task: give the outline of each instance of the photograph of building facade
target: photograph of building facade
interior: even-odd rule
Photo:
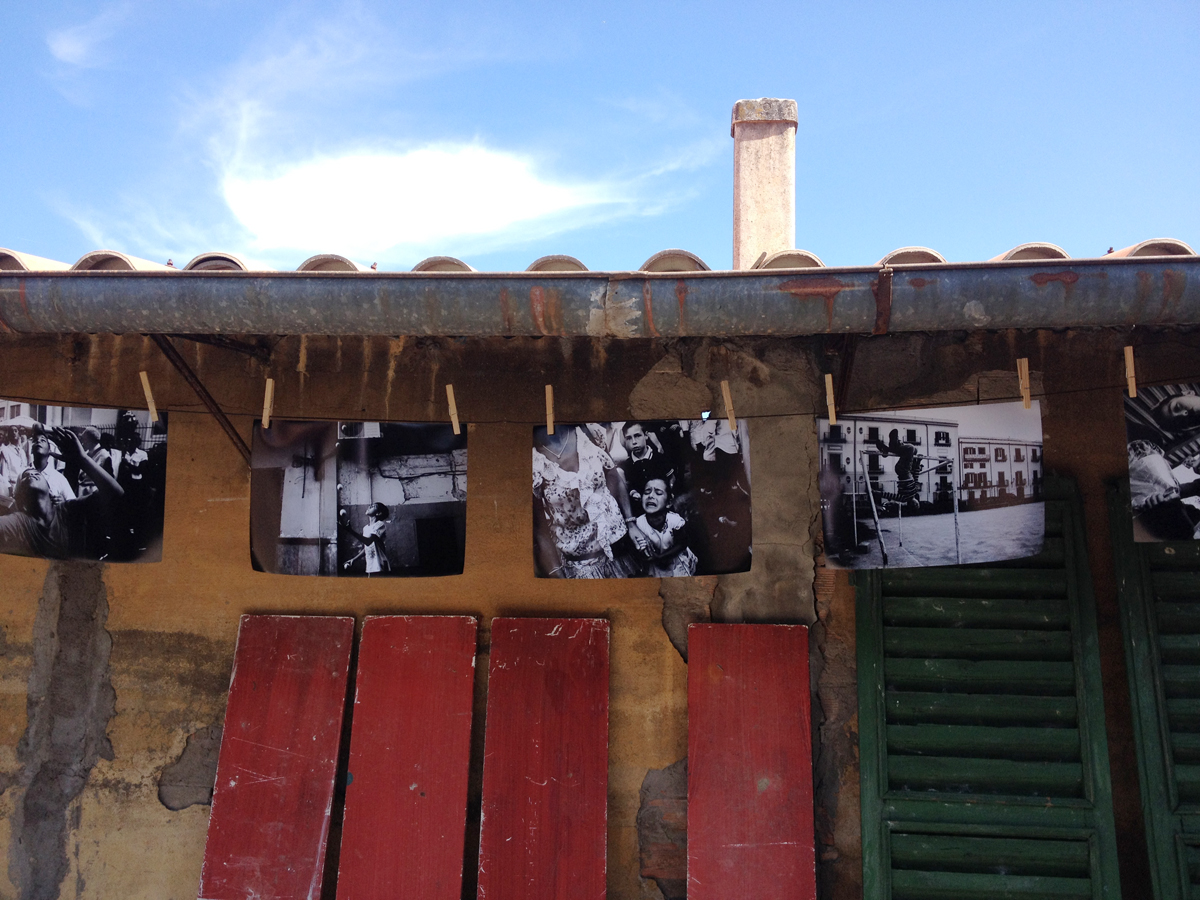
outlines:
[[[1041,499],[1043,478],[1042,473],[1042,442],[994,440],[990,438],[962,437],[960,444],[960,469],[962,476],[960,484],[965,493],[961,498],[969,504],[976,503],[985,504],[990,501],[1006,502]]]
[[[846,413],[832,426],[827,418],[816,420],[821,454],[821,486],[826,557],[833,564],[855,568],[882,568],[974,563],[1032,556],[1041,551],[1043,528],[1040,425],[1040,404],[1001,403],[967,407],[960,406],[868,414]],[[968,438],[960,435],[982,426],[1002,437]]]

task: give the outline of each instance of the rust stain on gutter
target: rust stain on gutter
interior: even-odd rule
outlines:
[[[936,283],[936,279],[929,279],[918,277],[909,279],[909,284],[915,289],[919,290]]]
[[[1053,282],[1063,283],[1065,293],[1064,299],[1068,302],[1072,299],[1074,286],[1079,281],[1080,275],[1073,271],[1068,270],[1054,273],[1036,273],[1030,276],[1030,280],[1039,287],[1044,287]]]
[[[675,291],[679,308],[679,316],[678,333],[681,335],[687,335],[685,312],[686,301],[688,294],[688,288],[685,280],[681,278],[677,280]]]
[[[643,283],[642,292],[647,329],[650,336],[655,337],[659,336],[654,323],[652,303],[652,289],[651,282],[647,280]]]
[[[506,288],[501,288],[499,298],[502,320],[502,325],[505,335],[510,334],[514,331],[513,324],[513,318],[508,289]]]
[[[1178,307],[1183,295],[1187,282],[1186,274],[1181,271],[1168,269],[1163,272],[1163,298],[1158,317],[1160,321],[1170,312],[1178,312]]]
[[[879,273],[879,278],[870,285],[876,301],[876,317],[872,334],[877,335],[887,334],[889,328],[892,304],[893,270],[889,267],[884,267]]]
[[[539,286],[530,287],[530,307],[534,325],[542,335],[547,335],[547,330],[545,320],[545,298],[543,289]]]
[[[841,291],[855,287],[855,285],[844,282],[834,277],[825,277],[802,279],[794,279],[780,283],[778,290],[788,293],[801,300],[822,299],[825,304],[827,316],[827,330],[832,330],[832,321],[834,304],[836,297]]]
[[[539,286],[532,286],[530,290],[530,301],[531,311],[534,323],[542,335],[558,335],[563,333],[561,302],[561,298],[558,291],[552,288],[547,290]]]

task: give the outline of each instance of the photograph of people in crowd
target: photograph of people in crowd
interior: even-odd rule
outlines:
[[[255,570],[283,574],[373,578],[461,574],[465,556],[467,435],[454,435],[451,425],[365,422],[314,422],[273,420],[267,430],[256,424],[252,454],[251,507],[251,557]]]
[[[150,562],[161,560],[167,441],[166,418],[152,424],[147,411],[61,407],[0,400],[0,553],[56,559],[83,559],[113,562]]]
[[[1146,542],[1200,539],[1200,385],[1180,384],[1157,386],[1138,386],[1137,397],[1125,399],[1129,477],[1135,541]]]
[[[745,422],[739,421],[735,432],[724,418],[560,424],[552,435],[542,426],[533,433],[532,474],[535,572],[539,578],[584,578],[669,577],[749,571],[751,563],[751,505],[749,448]]]

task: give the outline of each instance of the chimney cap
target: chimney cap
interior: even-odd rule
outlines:
[[[796,101],[791,99],[760,98],[739,100],[733,105],[731,127],[731,138],[737,124],[745,122],[780,122],[790,124],[794,126],[798,124],[798,106]]]

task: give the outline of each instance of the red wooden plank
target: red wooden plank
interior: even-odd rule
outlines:
[[[458,616],[384,616],[366,618],[360,643],[337,892],[338,900],[457,900],[461,897],[476,646],[476,619]]]
[[[199,890],[200,900],[315,900],[320,893],[355,620],[347,617],[243,616],[240,625]]]
[[[590,900],[605,896],[609,647],[609,623],[599,619],[532,619],[500,618],[493,620],[487,706],[478,899],[489,900]]]
[[[808,648],[808,631],[804,626],[750,625],[694,625],[689,628],[688,701],[689,733],[688,792],[688,900],[727,900],[731,897],[751,897],[761,900],[816,897]]]

